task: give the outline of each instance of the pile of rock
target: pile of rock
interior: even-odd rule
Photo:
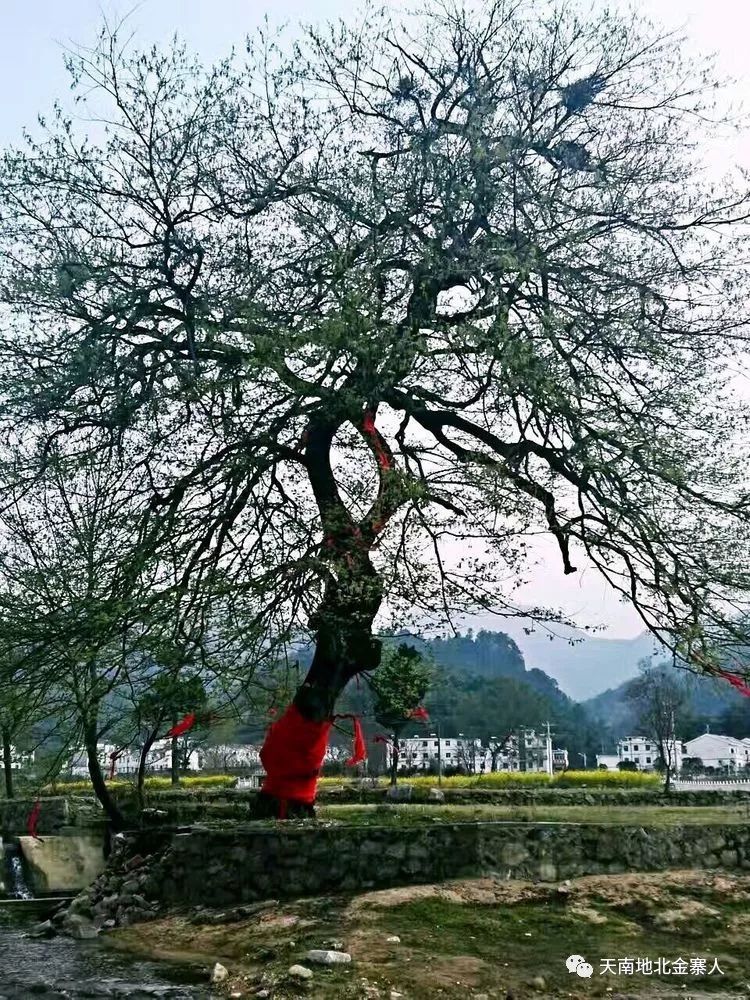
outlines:
[[[50,936],[56,932],[79,938],[95,937],[101,931],[156,918],[163,906],[158,900],[159,880],[155,877],[154,866],[159,864],[158,856],[129,855],[124,839],[117,837],[107,868],[69,904],[58,910],[51,919],[37,926],[32,933],[37,936]]]

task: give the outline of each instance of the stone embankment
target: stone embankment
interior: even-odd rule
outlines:
[[[690,868],[750,869],[750,829],[741,825],[652,827],[488,822],[442,823],[404,826],[353,826],[301,823],[236,825],[228,829],[197,827],[179,832],[153,830],[117,836],[107,869],[76,899],[66,913],[56,915],[55,923],[76,936],[93,935],[104,929],[148,919],[170,909],[223,908],[227,920],[244,918],[248,909],[264,900],[373,889],[481,875],[537,881],[556,881],[583,875]]]

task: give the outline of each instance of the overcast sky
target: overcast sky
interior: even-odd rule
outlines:
[[[17,141],[24,125],[33,124],[38,113],[49,109],[55,97],[64,95],[70,85],[63,65],[63,49],[73,43],[92,43],[103,15],[115,21],[130,11],[129,23],[142,43],[165,42],[177,31],[206,63],[224,55],[258,25],[267,11],[273,22],[325,19],[349,14],[357,5],[350,0],[145,0],[138,4],[101,0],[0,0],[0,146]],[[750,32],[750,4],[745,0],[652,0],[634,5],[666,28],[683,28],[693,51],[705,54],[715,52],[720,73],[736,78],[736,98],[750,106],[750,73],[748,55]],[[608,635],[623,637],[638,634],[643,628],[633,611],[619,602],[591,569],[565,579],[554,546],[540,548],[543,563],[534,573],[533,582],[515,597],[522,602],[558,606],[582,622],[609,624]],[[725,150],[750,169],[750,135],[721,148],[706,151],[708,159],[719,167]],[[606,6],[594,0],[592,7]]]

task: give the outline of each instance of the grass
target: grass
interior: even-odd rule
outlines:
[[[609,806],[485,805],[471,806],[396,804],[390,805],[320,805],[317,811],[318,819],[361,825],[398,825],[431,823],[436,821],[449,822],[493,821],[581,823],[632,826],[651,826],[745,824],[750,821],[750,811],[747,806],[684,807],[674,806]]]

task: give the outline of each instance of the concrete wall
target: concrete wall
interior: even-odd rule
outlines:
[[[19,837],[20,850],[26,864],[26,868],[36,892],[64,891],[79,890],[89,885],[105,868],[102,838],[92,834],[78,834],[65,836],[48,836],[37,839],[27,836]]]

